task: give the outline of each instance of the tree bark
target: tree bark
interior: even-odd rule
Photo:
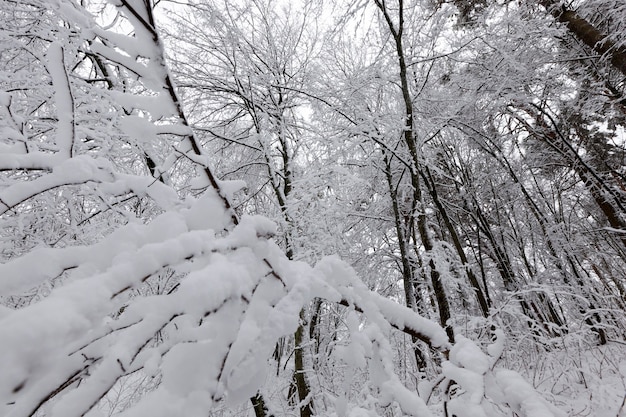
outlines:
[[[256,417],[274,417],[268,410],[263,397],[259,392],[256,395],[250,398],[251,403],[252,403],[255,414]]]
[[[304,333],[304,324],[301,322],[296,331],[294,338],[294,368],[294,378],[296,385],[298,396],[300,411],[300,417],[311,417],[313,414],[311,404],[311,399],[309,398],[310,391],[308,383],[305,376],[303,347]],[[304,320],[304,310],[301,310],[300,315],[300,320]]]
[[[422,173],[423,177],[432,199],[440,214],[449,233],[454,246],[460,259],[477,301],[485,318],[489,316],[490,304],[484,292],[479,283],[478,279],[470,267],[467,257],[464,252],[457,232],[445,208],[439,198],[433,177],[429,169],[425,168],[427,176]]]
[[[594,51],[608,59],[612,65],[623,74],[626,75],[626,48],[617,45],[605,34],[599,30],[588,21],[566,6],[555,0],[539,0],[539,3],[558,21],[566,24],[571,33]]]
[[[397,192],[397,188],[395,187],[391,165],[391,161],[386,152],[385,149],[381,149],[385,166],[385,173],[390,193],[391,202],[394,215],[394,221],[400,252],[403,282],[406,302],[407,307],[414,310],[418,307],[416,302],[415,291],[416,278],[415,280],[414,266],[410,258],[409,232],[411,225],[406,222],[404,217],[401,212]],[[418,340],[412,335],[413,349],[418,370],[423,371],[426,367],[426,362],[424,354],[417,344]],[[411,211],[415,208],[411,206]]]
[[[415,138],[415,132],[413,126],[413,108],[412,97],[407,74],[407,66],[404,51],[403,42],[404,18],[403,1],[399,0],[398,11],[398,23],[396,28],[384,2],[380,0],[373,0],[382,14],[394,41],[398,63],[400,83],[405,113],[405,123],[403,135],[404,141],[410,153],[412,165],[410,170],[411,182],[413,189],[413,205],[418,206],[419,213],[410,213],[416,218],[419,235],[426,252],[431,252],[434,248],[431,235],[428,229],[426,214],[423,208],[423,198],[421,188],[419,154]],[[454,343],[454,333],[450,323],[450,306],[440,274],[436,267],[435,262],[431,259],[428,263],[430,270],[430,275],[435,297],[437,301],[441,326],[445,329],[451,343]]]

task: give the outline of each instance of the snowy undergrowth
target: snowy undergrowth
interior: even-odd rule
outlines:
[[[599,346],[577,338],[570,337],[564,339],[562,344],[551,351],[541,351],[531,348],[508,351],[505,366],[516,369],[546,398],[569,416],[612,417],[620,417],[626,414],[624,399],[626,395],[626,345],[619,342],[610,342],[606,345]]]

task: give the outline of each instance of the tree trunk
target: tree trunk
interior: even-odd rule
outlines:
[[[560,22],[565,23],[567,27],[572,33],[575,36],[594,51],[599,54],[606,57],[615,68],[626,76],[626,47],[618,46],[603,33],[595,27],[588,21],[566,6],[555,0],[540,0],[539,3],[546,8],[553,17]]]
[[[251,397],[250,402],[251,400],[256,417],[273,417],[273,415],[269,413],[263,397],[259,392],[255,396]]]
[[[476,276],[470,266],[467,258],[463,250],[459,236],[445,208],[439,198],[433,177],[429,169],[425,169],[427,176],[421,173],[434,203],[443,219],[452,241],[474,293],[482,314],[485,318],[489,316],[489,311],[490,307],[489,302]]]
[[[399,204],[399,199],[392,172],[391,161],[384,149],[382,149],[386,177],[390,193],[395,226],[400,252],[403,282],[406,302],[407,307],[414,310],[418,307],[416,303],[415,292],[415,287],[416,282],[413,263],[410,257],[410,244],[409,239],[411,235],[409,232],[411,225],[406,223],[408,219],[410,224],[410,218],[403,216]],[[413,350],[418,371],[424,371],[426,367],[426,361],[425,356],[418,344],[418,340],[412,336]],[[414,204],[412,204],[410,211],[414,210]]]
[[[412,98],[407,75],[407,67],[402,40],[403,34],[404,17],[403,2],[399,1],[398,16],[398,24],[396,28],[385,4],[379,0],[374,0],[374,2],[383,15],[395,44],[398,63],[401,90],[405,112],[405,123],[403,135],[404,141],[410,153],[412,165],[410,170],[411,182],[413,189],[413,205],[421,204],[416,215],[412,212],[411,217],[416,216],[419,235],[426,252],[431,252],[434,247],[428,228],[426,215],[424,211],[420,175],[420,163],[413,125],[413,109]],[[432,258],[428,263],[430,268],[430,276],[438,306],[440,323],[445,329],[451,343],[454,343],[454,333],[450,323],[450,306],[440,274]]]
[[[296,331],[294,338],[294,368],[294,378],[296,385],[298,395],[301,417],[311,417],[313,414],[311,404],[311,399],[309,398],[310,390],[305,374],[303,346],[304,336],[304,326],[303,322],[304,318],[304,310],[301,310],[300,317],[301,322]]]

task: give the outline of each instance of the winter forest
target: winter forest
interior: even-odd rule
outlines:
[[[0,0],[0,417],[94,417],[313,417],[435,416],[450,417],[626,417],[626,2],[615,0]]]

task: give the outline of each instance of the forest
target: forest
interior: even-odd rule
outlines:
[[[0,416],[7,417],[376,417],[566,417],[626,417],[626,1],[615,0],[0,0]]]

